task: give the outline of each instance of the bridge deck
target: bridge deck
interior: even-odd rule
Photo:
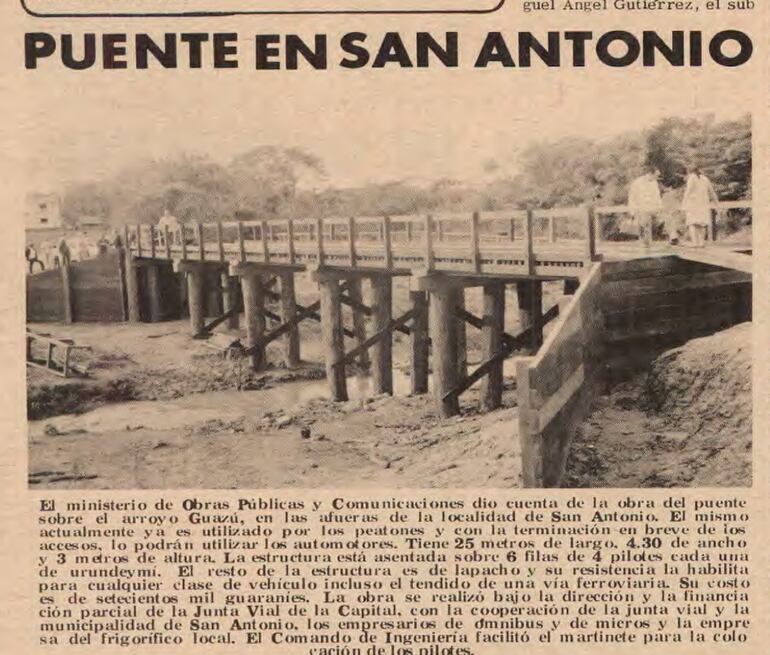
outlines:
[[[502,211],[459,215],[376,217],[282,221],[260,221],[182,225],[173,232],[150,225],[126,227],[126,242],[134,256],[141,258],[231,263],[253,263],[304,270],[322,266],[397,274],[425,271],[518,278],[524,277],[545,279],[581,277],[595,259],[626,259],[674,254],[691,260],[750,271],[751,257],[733,251],[748,247],[744,244],[718,244],[712,241],[705,250],[656,244],[649,250],[643,249],[638,241],[616,242],[596,239],[602,232],[602,216],[628,211],[622,207],[598,208],[575,207],[555,210]],[[714,207],[746,207],[745,203],[719,203]]]

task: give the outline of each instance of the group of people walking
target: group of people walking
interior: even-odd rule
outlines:
[[[50,269],[57,268],[63,265],[67,265],[72,261],[82,261],[106,253],[111,246],[118,247],[119,235],[115,231],[115,236],[105,233],[98,239],[89,237],[82,233],[69,236],[61,236],[57,241],[51,240],[40,243],[39,248],[34,243],[30,243],[25,246],[25,257],[29,274]]]
[[[718,197],[712,183],[699,166],[693,166],[689,171],[681,204],[681,208],[685,215],[685,227],[691,245],[695,247],[704,247],[707,231],[712,219],[712,204],[718,202]],[[655,166],[648,166],[643,174],[635,179],[630,185],[628,197],[628,210],[633,215],[636,229],[645,248],[649,248],[652,242],[656,218],[663,214],[664,209],[659,182],[660,172]],[[675,245],[679,244],[681,223],[672,213],[664,221],[670,244]]]

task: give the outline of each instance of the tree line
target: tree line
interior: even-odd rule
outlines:
[[[112,225],[155,222],[166,209],[182,221],[217,221],[330,216],[393,215],[425,212],[489,210],[509,208],[569,206],[586,202],[608,204],[625,204],[629,184],[649,162],[659,168],[666,205],[676,207],[684,187],[688,166],[699,165],[711,180],[721,200],[738,200],[751,198],[751,119],[746,115],[736,119],[718,121],[712,116],[688,118],[665,118],[647,129],[630,131],[607,139],[572,137],[532,143],[517,155],[517,171],[508,175],[494,158],[484,161],[484,182],[442,179],[426,184],[400,180],[351,188],[335,188],[324,184],[327,173],[323,160],[303,149],[268,146],[252,147],[223,165],[206,156],[188,155],[136,163],[108,179],[72,185],[63,194],[64,221],[74,224],[82,216],[99,216]],[[740,224],[750,221],[750,215],[742,214],[737,219]]]

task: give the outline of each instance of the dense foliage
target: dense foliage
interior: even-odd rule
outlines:
[[[428,185],[396,181],[355,188],[323,188],[325,171],[322,161],[301,149],[261,146],[249,149],[224,166],[199,155],[138,163],[106,181],[70,187],[64,198],[64,217],[71,222],[86,214],[106,217],[111,224],[156,221],[166,208],[183,221],[259,218],[401,214],[429,211],[486,210],[507,207],[548,207],[581,203],[624,204],[630,181],[640,173],[645,162],[660,168],[662,185],[670,205],[680,198],[688,166],[698,164],[711,179],[722,200],[750,198],[751,191],[751,125],[749,116],[723,122],[708,116],[700,118],[666,118],[645,131],[633,131],[600,141],[580,136],[530,144],[519,156],[515,175],[496,175],[501,169],[492,158],[484,162],[484,182],[468,183],[443,178]]]

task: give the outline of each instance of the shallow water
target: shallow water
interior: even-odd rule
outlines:
[[[53,427],[60,433],[70,433],[80,431],[93,432],[117,432],[141,429],[164,430],[174,430],[211,421],[229,422],[269,411],[275,412],[282,411],[290,413],[311,401],[328,399],[330,395],[327,380],[319,379],[278,383],[272,388],[249,391],[225,390],[200,393],[169,400],[132,401],[113,403],[76,415],[64,415],[38,421],[29,421],[29,433],[34,436],[43,434],[45,429]],[[366,374],[347,377],[349,400],[356,401],[373,396],[372,378]],[[410,373],[394,368],[393,373],[394,395],[405,396],[410,393]],[[513,375],[516,361],[509,359],[504,364],[505,375]],[[475,365],[471,364],[468,369],[473,370]]]
[[[82,430],[89,432],[112,432],[141,429],[172,430],[216,420],[227,422],[267,411],[292,411],[311,401],[329,399],[329,389],[326,379],[314,380],[302,380],[277,384],[271,388],[249,391],[225,390],[200,393],[169,400],[153,400],[112,403],[77,415],[64,415],[38,421],[29,421],[29,431],[31,435],[42,434],[47,425],[62,433],[69,433]],[[351,400],[361,400],[373,395],[371,376],[350,376],[348,380],[348,392]],[[410,379],[408,374],[395,369],[393,375],[394,391],[395,395],[407,395],[410,390]]]

